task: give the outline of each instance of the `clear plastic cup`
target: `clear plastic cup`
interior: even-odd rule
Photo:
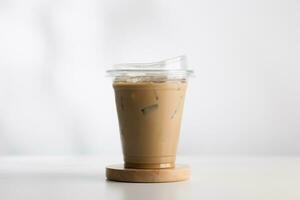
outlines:
[[[113,85],[117,110],[124,160],[126,168],[141,168],[145,169],[162,168],[173,168],[175,165],[177,145],[179,137],[184,100],[188,79],[194,72],[188,69],[185,56],[181,56],[152,63],[138,63],[120,64],[114,65],[114,67],[106,72],[113,78]]]

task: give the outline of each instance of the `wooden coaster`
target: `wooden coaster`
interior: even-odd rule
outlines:
[[[121,165],[111,165],[106,167],[106,175],[107,179],[112,181],[129,182],[153,183],[166,182],[170,182],[183,181],[189,179],[190,175],[190,170],[188,166],[186,165],[178,165],[177,164],[175,168],[165,169],[140,169],[124,168],[124,166],[120,164]]]

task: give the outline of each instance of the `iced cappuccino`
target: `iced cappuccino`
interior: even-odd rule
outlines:
[[[175,164],[176,152],[180,130],[182,114],[187,83],[187,78],[190,72],[184,68],[184,57],[179,57],[155,63],[118,65],[123,68],[109,71],[114,77],[113,86],[115,93],[115,97],[119,123],[119,127],[125,164],[125,168],[140,168],[144,169],[151,168],[172,168]]]

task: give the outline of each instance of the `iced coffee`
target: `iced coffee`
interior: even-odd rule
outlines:
[[[121,137],[123,154],[126,168],[140,168],[144,169],[151,168],[171,168],[175,166],[176,152],[180,130],[185,95],[187,84],[187,70],[173,70],[173,75],[171,70],[162,69],[154,66],[161,67],[171,63],[164,62],[152,63],[152,69],[147,68],[142,64],[137,64],[135,69],[128,69],[123,71],[119,70],[119,76],[115,77],[113,84],[114,91],[119,123],[119,128]],[[177,58],[177,62],[183,62]]]

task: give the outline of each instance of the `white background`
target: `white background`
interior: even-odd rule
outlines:
[[[0,155],[34,155],[121,154],[121,149],[111,80],[105,76],[105,71],[112,64],[126,62],[141,62],[154,61],[186,53],[190,65],[196,72],[196,77],[190,81],[185,107],[179,150],[179,154],[187,154],[296,155],[300,155],[300,57],[300,2],[296,0],[205,0],[198,1],[160,0],[89,0],[82,1],[69,0],[0,0]]]

